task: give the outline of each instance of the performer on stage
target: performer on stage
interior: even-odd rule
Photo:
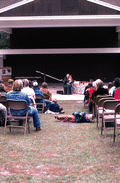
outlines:
[[[64,88],[64,94],[67,95],[67,94],[70,95],[71,93],[71,89],[73,81],[74,83],[72,76],[73,75],[67,74],[65,78],[64,79],[64,86],[63,84]]]

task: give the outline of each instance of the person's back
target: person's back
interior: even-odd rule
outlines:
[[[8,92],[13,90],[13,84],[14,80],[13,79],[9,79],[6,87],[5,86],[5,91]]]
[[[33,89],[35,93],[36,98],[37,96],[41,96],[42,95],[43,97],[43,93],[42,90],[40,90],[37,82],[34,82],[33,85]],[[34,100],[38,103],[42,103],[43,101],[43,99],[36,99]]]
[[[39,115],[38,110],[34,107],[30,106],[31,100],[28,96],[28,94],[21,91],[21,90],[23,87],[23,82],[20,80],[16,80],[13,84],[13,91],[11,91],[6,94],[7,98],[7,99],[19,101],[26,101],[28,106],[28,112],[29,116],[32,116],[33,118],[34,126],[36,129],[36,131],[40,131],[41,129],[41,124]],[[18,109],[14,110],[10,110],[12,115],[25,115],[26,113],[26,109],[21,110],[17,110]]]
[[[16,91],[18,90],[14,91],[15,90],[11,91],[6,94],[7,98],[7,99],[19,101],[26,101],[28,106],[30,105],[31,101],[27,94],[21,91],[22,90]],[[20,111],[16,110],[11,110],[12,114],[13,115],[17,114],[18,115],[24,115],[26,112],[26,110],[18,110]]]
[[[44,95],[45,99],[50,100],[51,102],[52,98],[52,95],[50,91],[47,86],[47,84],[48,83],[44,82],[43,81],[41,89]]]
[[[120,100],[120,87],[118,87],[115,92],[114,98],[118,100]]]
[[[36,106],[35,99],[35,93],[33,89],[29,87],[29,80],[25,79],[24,78],[23,84],[24,82],[24,87],[20,90],[23,92],[27,94],[28,94],[28,95],[31,100],[31,105],[35,107]]]
[[[104,88],[98,88],[96,92],[96,95],[101,95],[108,94],[108,90]]]

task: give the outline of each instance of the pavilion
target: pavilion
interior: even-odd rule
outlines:
[[[120,30],[120,5],[119,0],[53,0],[11,0],[7,1],[2,0],[0,3],[0,30],[10,34],[10,49],[6,49],[0,50],[0,66],[11,66],[13,69],[13,78],[17,76],[38,76],[36,70],[52,75],[58,78],[63,78],[67,72],[72,74],[76,80],[88,80],[91,78],[95,79],[100,78],[106,81],[110,81],[114,79],[114,77],[119,76],[119,71],[120,49],[118,46],[118,33]]]

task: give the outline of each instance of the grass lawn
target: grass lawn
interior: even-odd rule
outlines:
[[[14,130],[10,134],[8,129],[5,137],[3,134],[3,127],[0,128],[0,182],[3,183],[34,183],[41,182],[69,183],[74,182],[79,183],[120,183],[120,147],[113,143],[113,131],[107,132],[107,137],[105,140],[104,135],[100,136],[100,130],[98,130],[95,123],[73,123],[59,122],[55,119],[53,114],[40,114],[42,125],[42,131],[36,133],[32,123],[31,126],[31,134],[28,134],[24,137],[22,130]],[[59,101],[60,105],[64,108],[65,114],[72,114],[72,112],[77,111],[87,112],[88,114],[88,109],[84,109],[83,104],[80,102],[66,101]]]

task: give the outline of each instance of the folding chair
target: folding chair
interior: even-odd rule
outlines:
[[[5,121],[4,134],[5,135],[7,127],[8,129],[9,127],[11,133],[11,128],[19,128],[24,129],[24,136],[27,132],[27,128],[28,129],[28,133],[30,133],[29,123],[29,119],[30,117],[28,115],[28,107],[26,101],[21,101],[7,100],[6,105],[7,108],[6,113]],[[22,109],[26,109],[26,113],[25,116],[17,115],[12,115],[10,111],[11,110],[24,110]],[[23,120],[23,123],[20,127],[18,121],[20,120]]]
[[[0,97],[0,103],[2,103],[5,107],[6,105],[7,97],[3,95]]]
[[[103,95],[98,95],[94,97],[94,112],[95,118],[97,116],[97,112],[98,104],[99,100],[103,98],[114,98],[112,96],[105,94]]]
[[[49,95],[44,93],[43,96],[44,94],[44,99],[45,99],[49,100],[50,98],[50,96]]]
[[[115,100],[115,98],[111,97],[107,97],[103,98],[105,97],[100,97],[98,101],[96,102],[98,102],[96,108],[96,114],[97,126],[99,129],[100,119],[102,117],[103,111],[103,105],[104,101],[109,100]]]
[[[104,131],[105,135],[105,139],[106,137],[106,132],[107,128],[108,130],[110,129],[114,129],[114,126],[111,125],[112,126],[106,126],[106,123],[110,125],[110,123],[113,122],[114,124],[115,120],[115,110],[116,106],[120,103],[120,100],[105,100],[103,103],[103,108],[102,119],[101,132],[101,136],[103,131]]]
[[[115,109],[115,118],[114,131],[114,137],[113,135],[114,139],[113,137],[113,142],[115,142],[115,138],[116,136],[117,144],[118,147],[118,138],[120,137],[120,133],[118,133],[118,131],[120,128],[120,104],[118,104]]]
[[[44,100],[42,101],[44,102],[37,102],[37,100],[43,99],[45,98],[44,97],[43,95],[38,96],[37,94],[36,96],[36,100],[35,98],[36,104],[37,109],[42,111],[42,114],[44,112],[45,102]]]
[[[0,99],[0,105],[3,104],[4,106],[2,108],[5,106],[6,108],[6,104],[7,98],[6,96],[1,96]],[[3,127],[3,118],[4,120],[3,110],[1,108],[1,105],[0,107],[1,111],[0,109],[0,127],[2,125]]]

